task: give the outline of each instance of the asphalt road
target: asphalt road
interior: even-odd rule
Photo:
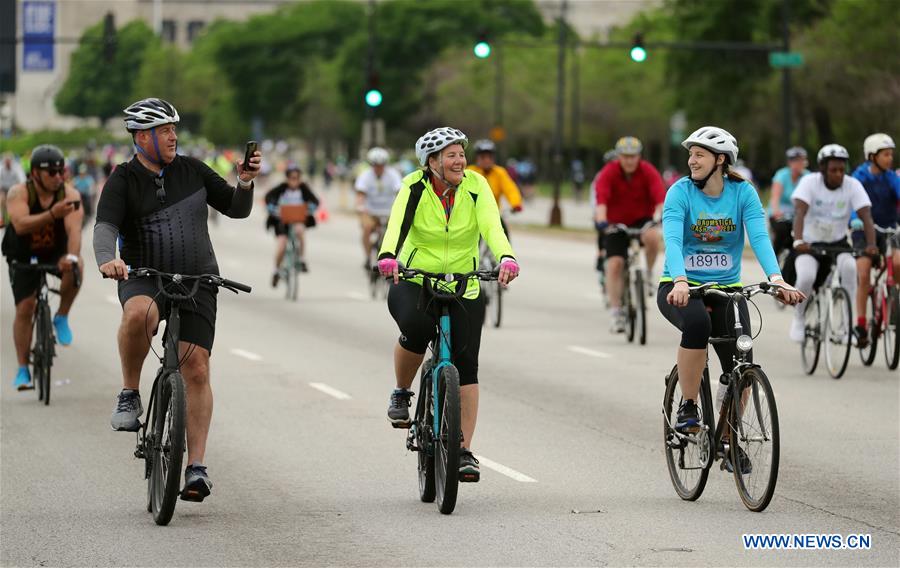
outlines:
[[[5,264],[2,279],[2,385],[0,389],[0,562],[3,566],[548,565],[762,565],[897,566],[900,562],[900,373],[887,371],[880,356],[873,367],[864,369],[854,353],[846,377],[835,382],[821,370],[809,377],[800,370],[799,348],[787,341],[789,313],[776,311],[768,297],[759,302],[765,326],[756,343],[756,357],[774,383],[781,421],[781,466],[776,495],[765,513],[751,513],[740,503],[732,476],[714,468],[704,495],[695,503],[680,501],[670,484],[664,460],[660,414],[664,375],[673,364],[679,334],[651,308],[648,346],[631,345],[607,332],[608,321],[596,287],[591,239],[515,233],[513,242],[524,270],[507,295],[504,327],[484,330],[481,358],[481,410],[473,448],[482,458],[482,482],[462,486],[456,511],[448,517],[418,500],[415,457],[404,449],[404,433],[390,428],[384,416],[393,380],[391,349],[399,333],[383,302],[368,300],[355,219],[337,215],[309,235],[309,273],[301,280],[300,301],[288,304],[269,284],[272,245],[258,207],[249,221],[224,220],[211,230],[223,275],[253,285],[252,295],[220,294],[217,334],[212,361],[215,408],[207,458],[214,493],[202,504],[179,502],[170,526],[157,527],[147,512],[141,462],[133,458],[134,435],[110,431],[108,421],[121,380],[115,337],[120,311],[113,284],[90,271],[72,315],[74,345],[58,350],[51,406],[40,405],[34,393],[18,393],[10,387],[16,364],[11,338],[13,303]],[[758,533],[871,534],[870,550],[745,550],[741,535]],[[148,358],[142,388],[146,401],[156,365]],[[745,261],[745,280],[762,276],[752,262]],[[88,239],[85,260],[94,266]]]

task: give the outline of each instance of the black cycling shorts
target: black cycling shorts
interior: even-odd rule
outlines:
[[[16,305],[29,298],[35,296],[40,285],[40,276],[39,272],[32,270],[13,270],[11,264],[10,260],[8,266],[10,277],[10,283],[13,291],[14,301]],[[40,264],[56,264],[62,255],[58,257],[47,259],[38,259]],[[9,226],[6,230],[13,230]]]
[[[192,301],[183,303],[180,311],[181,317],[180,340],[200,346],[211,352],[214,341],[217,306],[217,299],[218,289],[201,284]],[[137,296],[148,296],[154,300],[160,313],[161,321],[167,318],[170,300],[160,294],[156,279],[152,277],[125,280],[118,283],[118,296],[123,307],[130,298]]]
[[[793,225],[793,221],[787,220],[776,220],[770,218],[770,224],[773,247],[777,256],[782,250],[791,250],[793,247],[793,238],[792,233]]]
[[[437,302],[428,303],[428,299],[423,297],[423,309],[419,309],[419,300],[424,291],[421,285],[402,280],[398,285],[391,285],[388,297],[388,307],[401,332],[399,343],[406,350],[420,354],[425,353],[429,343],[436,337],[436,326],[441,313]],[[450,305],[451,331],[451,345],[453,362],[459,372],[461,385],[478,384],[478,359],[482,329],[485,315],[485,299],[481,293],[477,299],[462,299]]]
[[[710,337],[726,337],[734,332],[734,315],[730,300],[717,296],[710,295],[703,298],[690,298],[687,306],[682,308],[671,305],[666,301],[667,294],[674,288],[674,282],[662,282],[659,287],[657,297],[657,304],[660,311],[665,318],[682,332],[681,347],[688,349],[702,349],[706,347]],[[714,344],[715,350],[719,358],[723,371],[730,371],[733,367],[733,357],[735,353],[734,343]],[[749,311],[746,300],[742,299],[739,305],[739,312],[744,334],[751,335]],[[752,362],[752,351],[748,360]]]
[[[606,259],[614,256],[627,257],[629,244],[631,237],[623,232],[616,232],[604,235],[604,239],[603,247],[606,251]],[[629,224],[628,227],[634,229],[639,229],[643,227],[648,223],[652,221],[652,218],[644,218],[632,224]]]
[[[863,249],[866,247],[866,240],[864,231],[860,230],[856,230],[852,232],[852,239],[854,248]],[[876,243],[879,251],[882,256],[886,254],[887,250],[887,235],[876,231]],[[900,250],[900,234],[895,234],[892,238],[892,245],[895,250]]]

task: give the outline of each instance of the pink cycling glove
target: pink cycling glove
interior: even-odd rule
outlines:
[[[500,265],[500,270],[505,270],[509,272],[512,276],[517,276],[519,272],[519,266],[516,261],[508,258],[502,261]]]
[[[396,259],[392,258],[386,258],[379,260],[377,264],[380,274],[385,277],[393,275],[398,268],[398,263]]]

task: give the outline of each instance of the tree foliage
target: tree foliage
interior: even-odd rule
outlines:
[[[97,117],[103,120],[116,116],[131,102],[133,87],[147,52],[154,52],[159,45],[159,41],[148,26],[142,20],[133,20],[116,31],[116,53],[112,61],[106,61],[104,51],[102,21],[86,30],[81,38],[79,47],[72,54],[70,74],[55,99],[57,108],[61,113],[84,117]]]

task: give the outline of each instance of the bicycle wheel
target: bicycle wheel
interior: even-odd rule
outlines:
[[[636,304],[634,308],[635,312],[635,318],[638,338],[641,345],[645,345],[647,338],[646,307],[646,297],[644,293],[645,287],[642,270],[635,271],[635,296]]]
[[[713,412],[708,375],[708,371],[704,371],[704,377],[700,391],[700,413],[704,423],[698,434],[680,435],[674,430],[678,409],[683,399],[676,366],[666,378],[666,388],[663,403],[663,433],[667,467],[675,492],[684,500],[693,501],[699,498],[705,487],[715,453]]]
[[[461,441],[460,418],[460,391],[458,370],[451,364],[440,369],[438,380],[438,404],[440,431],[435,440],[435,475],[437,504],[441,513],[448,514],[453,512],[457,500],[460,446]]]
[[[32,384],[37,394],[39,401],[43,401],[44,395],[44,383],[43,379],[45,343],[41,339],[44,334],[44,325],[39,306],[36,311],[34,320],[35,338],[30,356],[30,361],[32,369]]]
[[[801,355],[804,372],[809,375],[813,374],[816,370],[820,355],[822,339],[821,314],[822,309],[819,295],[814,293],[807,299],[804,320],[804,336],[801,348]]]
[[[876,357],[877,346],[880,333],[880,326],[878,320],[876,290],[874,285],[866,299],[867,333],[868,331],[869,342],[867,346],[863,348],[859,348],[859,353],[862,363],[866,366],[871,366]]]
[[[759,367],[750,367],[743,372],[737,390],[740,394],[733,402],[730,433],[730,456],[737,488],[742,501],[749,510],[759,512],[767,507],[774,493],[778,475],[780,445],[778,415],[774,394],[767,376]],[[742,459],[741,452],[746,458]]]
[[[846,370],[849,359],[852,341],[851,337],[852,317],[850,299],[846,290],[842,288],[837,288],[832,291],[830,305],[826,309],[824,346],[826,366],[831,377],[835,379],[841,378]]]
[[[49,306],[44,303],[42,316],[43,322],[43,332],[41,336],[41,340],[43,344],[43,354],[41,364],[42,368],[41,377],[44,404],[49,405],[51,390],[51,374],[53,359],[55,355],[55,339],[51,319]]]
[[[419,493],[421,502],[434,502],[436,494],[435,483],[435,472],[433,438],[433,405],[431,367],[431,359],[423,365],[420,381],[419,396],[416,407],[416,412],[414,425],[415,429],[415,440],[417,451]]]
[[[897,369],[900,358],[900,293],[896,287],[889,290],[884,316],[884,330],[883,334],[884,340],[883,348],[888,369],[892,370]]]
[[[636,313],[632,296],[631,284],[627,266],[626,265],[624,273],[622,301],[622,307],[625,311],[626,323],[626,338],[629,343],[633,342],[636,334]],[[641,296],[641,294],[636,295]]]
[[[183,455],[185,447],[185,392],[184,381],[180,373],[174,372],[163,378],[160,383],[153,426],[151,447],[152,465],[150,480],[151,506],[155,522],[159,525],[167,525],[172,517],[179,492]]]

